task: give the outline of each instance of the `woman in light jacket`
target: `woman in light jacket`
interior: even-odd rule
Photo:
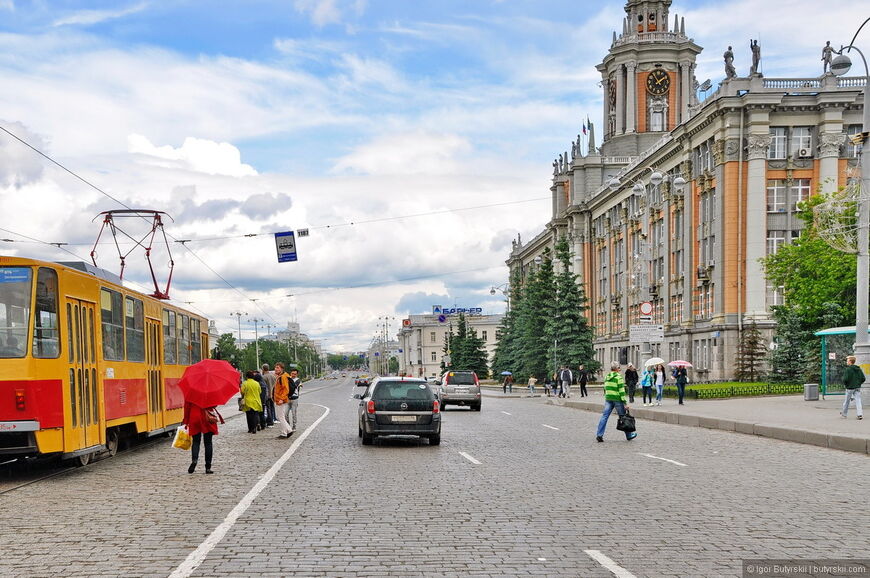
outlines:
[[[241,386],[241,392],[245,409],[247,424],[249,433],[253,434],[257,433],[260,420],[260,414],[262,411],[261,390],[261,386],[254,378],[255,371],[247,371],[245,375],[246,379]]]
[[[656,390],[656,405],[661,406],[663,391],[664,384],[666,377],[665,369],[663,365],[660,364],[655,367],[654,374],[654,382]]]

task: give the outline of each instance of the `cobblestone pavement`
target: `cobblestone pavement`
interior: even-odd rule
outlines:
[[[870,545],[866,538],[867,500],[852,497],[870,482],[870,463],[865,455],[705,429],[640,420],[639,438],[627,443],[612,419],[603,444],[593,440],[598,414],[545,404],[543,399],[485,398],[481,413],[451,407],[445,413],[441,446],[410,439],[378,440],[372,447],[359,444],[351,379],[309,385],[302,397],[300,435],[329,409],[325,417],[193,571],[192,576],[560,576],[602,577],[614,575],[584,551],[598,550],[635,577],[740,576],[743,558],[870,558]],[[215,475],[186,474],[189,455],[164,443],[92,464],[2,495],[1,576],[169,576],[224,520],[294,442],[275,439],[275,429],[247,435],[244,419],[232,418],[215,440]]]

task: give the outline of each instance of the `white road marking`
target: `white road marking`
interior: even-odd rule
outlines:
[[[619,578],[636,578],[633,574],[621,567],[608,557],[596,550],[584,550],[584,552],[612,573]]]
[[[671,463],[672,463],[679,466],[685,467],[688,465],[683,463],[669,459],[656,456],[649,454],[644,453],[640,453],[640,455],[647,457],[664,461]]]
[[[479,465],[481,465],[481,462],[475,459],[475,458],[468,454],[464,452],[459,452],[459,454],[474,464]]]
[[[512,415],[512,414],[508,412],[502,411],[501,413],[505,414],[506,415],[510,415],[508,416]]]
[[[545,424],[542,424],[544,428],[545,427],[554,430],[559,430],[559,428]]]
[[[253,502],[272,480],[281,468],[297,450],[301,444],[329,413],[330,408],[315,404],[325,409],[324,414],[299,436],[287,450],[251,489],[215,529],[171,574],[169,578],[188,578],[205,559],[212,549],[216,547],[234,525],[239,518],[243,515]]]

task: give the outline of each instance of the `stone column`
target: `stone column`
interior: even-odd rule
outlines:
[[[615,134],[619,135],[624,133],[625,93],[625,89],[624,74],[622,66],[618,66],[616,74],[616,113]]]
[[[838,187],[838,162],[841,147],[846,139],[846,135],[842,132],[823,132],[819,134],[819,143],[818,147],[820,162],[820,168],[819,177],[822,193],[831,193],[836,191]]]
[[[771,140],[769,132],[748,134],[748,168],[746,214],[746,296],[745,309],[748,318],[758,320],[768,320],[766,298],[766,278],[759,260],[766,256],[767,213],[766,208],[767,181],[766,177],[767,155]],[[762,127],[767,131],[767,122]]]
[[[691,101],[692,81],[692,66],[690,62],[682,62],[680,65],[680,71],[681,75],[680,82],[680,96],[678,120],[679,123],[685,122],[688,118],[689,113],[688,106]]]
[[[626,64],[627,87],[625,108],[626,122],[625,133],[633,133],[637,131],[636,122],[637,99],[636,80],[636,72],[637,62],[631,61]]]

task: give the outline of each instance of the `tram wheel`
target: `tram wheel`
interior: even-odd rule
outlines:
[[[84,454],[77,457],[72,460],[73,464],[78,467],[85,466],[91,461],[91,454]]]
[[[117,429],[113,428],[107,432],[107,438],[106,442],[107,452],[108,456],[112,457],[116,455],[119,448],[120,439],[119,433]]]

